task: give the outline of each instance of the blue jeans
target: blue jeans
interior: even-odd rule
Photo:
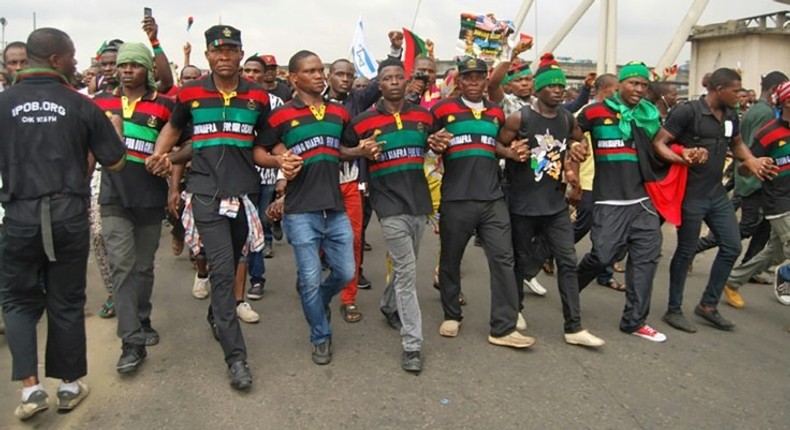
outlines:
[[[272,243],[272,237],[271,226],[267,220],[265,215],[266,209],[271,202],[274,194],[274,185],[265,185],[261,184],[260,189],[258,208],[259,215],[263,225],[265,242]],[[251,284],[264,282],[265,266],[264,260],[262,252],[250,253],[248,257],[248,267]]]
[[[778,277],[779,275],[780,279],[786,282],[790,282],[790,264],[784,264],[777,269]]]
[[[703,220],[707,224],[719,242],[719,250],[712,265],[708,282],[700,302],[703,306],[714,307],[718,305],[723,289],[737,258],[741,252],[741,238],[738,224],[731,201],[723,194],[717,197],[696,199],[686,198],[683,203],[682,210],[682,223],[677,232],[677,247],[670,265],[670,282],[668,311],[680,311],[682,307],[684,289],[689,266],[695,254]]]
[[[344,211],[320,211],[295,214],[286,214],[283,219],[283,226],[289,242],[293,246],[298,276],[299,292],[304,313],[310,328],[310,340],[315,346],[329,341],[332,334],[327,312],[331,299],[354,277],[355,267],[353,248],[353,235],[348,217]],[[330,268],[330,275],[322,282],[320,250],[323,250],[325,259]]]

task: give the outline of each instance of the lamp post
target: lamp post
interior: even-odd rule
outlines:
[[[7,21],[5,17],[0,17],[0,26],[2,26],[2,33],[0,41],[0,46],[4,49],[6,45],[5,36],[5,30],[7,23]]]

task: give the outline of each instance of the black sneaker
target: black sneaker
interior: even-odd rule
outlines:
[[[116,368],[117,372],[123,374],[135,372],[140,366],[147,355],[145,345],[139,345],[124,343],[122,346],[122,353],[117,363]]]
[[[253,381],[252,375],[246,363],[246,362],[240,360],[233,363],[229,366],[230,386],[236,390],[245,391],[250,389]]]
[[[272,235],[273,239],[278,241],[282,240],[283,236],[283,232],[282,228],[281,223],[280,221],[277,221],[273,223],[272,222],[271,227]]]
[[[408,372],[416,373],[420,373],[422,369],[422,364],[421,355],[420,351],[404,351],[402,358],[402,369]]]
[[[721,316],[715,308],[708,310],[703,309],[700,305],[697,305],[693,313],[709,322],[715,327],[721,330],[729,331],[735,328],[735,324]]]
[[[689,322],[681,311],[667,311],[662,318],[662,320],[672,327],[678,330],[684,331],[688,333],[695,333],[697,330],[697,328]]]
[[[145,346],[154,346],[159,343],[160,337],[157,331],[151,327],[147,327],[143,326],[141,331],[145,337]]]
[[[314,350],[312,353],[312,359],[316,364],[321,365],[325,365],[330,363],[332,358],[331,345],[331,339],[321,344],[314,345]]]
[[[402,324],[399,315],[397,311],[390,313],[386,312],[383,308],[379,308],[381,312],[385,317],[389,326],[394,329],[399,330],[402,328]]]
[[[260,300],[264,294],[264,288],[265,280],[261,282],[256,282],[251,285],[247,292],[247,297],[251,300]]]
[[[361,289],[371,289],[372,287],[372,283],[366,278],[362,272],[362,271],[359,272],[358,281],[358,288]]]
[[[157,331],[152,328],[150,319],[145,319],[141,321],[141,332],[145,338],[145,346],[154,346],[159,343],[160,337]]]
[[[262,254],[264,258],[273,258],[274,254],[273,255],[273,250],[272,243],[270,242],[265,242],[264,246],[262,250]]]

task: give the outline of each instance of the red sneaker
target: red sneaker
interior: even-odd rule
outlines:
[[[650,326],[645,324],[636,331],[630,334],[635,335],[653,342],[663,342],[667,340],[667,336],[659,332]]]

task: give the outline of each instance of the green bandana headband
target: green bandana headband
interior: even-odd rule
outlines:
[[[538,70],[534,77],[534,85],[535,91],[539,91],[543,88],[549,85],[558,85],[567,86],[567,81],[564,73],[557,65],[553,65],[548,68],[542,68]]]
[[[503,86],[508,84],[513,81],[530,74],[532,74],[532,72],[528,66],[522,66],[518,68],[508,72],[504,79],[502,81],[501,85]]]
[[[642,77],[648,80],[650,79],[650,73],[648,69],[643,62],[631,62],[624,65],[619,74],[619,81],[621,82],[629,78],[636,77]]]
[[[147,69],[147,86],[151,91],[156,90],[156,84],[153,72],[153,57],[149,49],[143,43],[125,43],[119,48],[116,63],[119,65],[129,63],[135,63],[141,65]]]

